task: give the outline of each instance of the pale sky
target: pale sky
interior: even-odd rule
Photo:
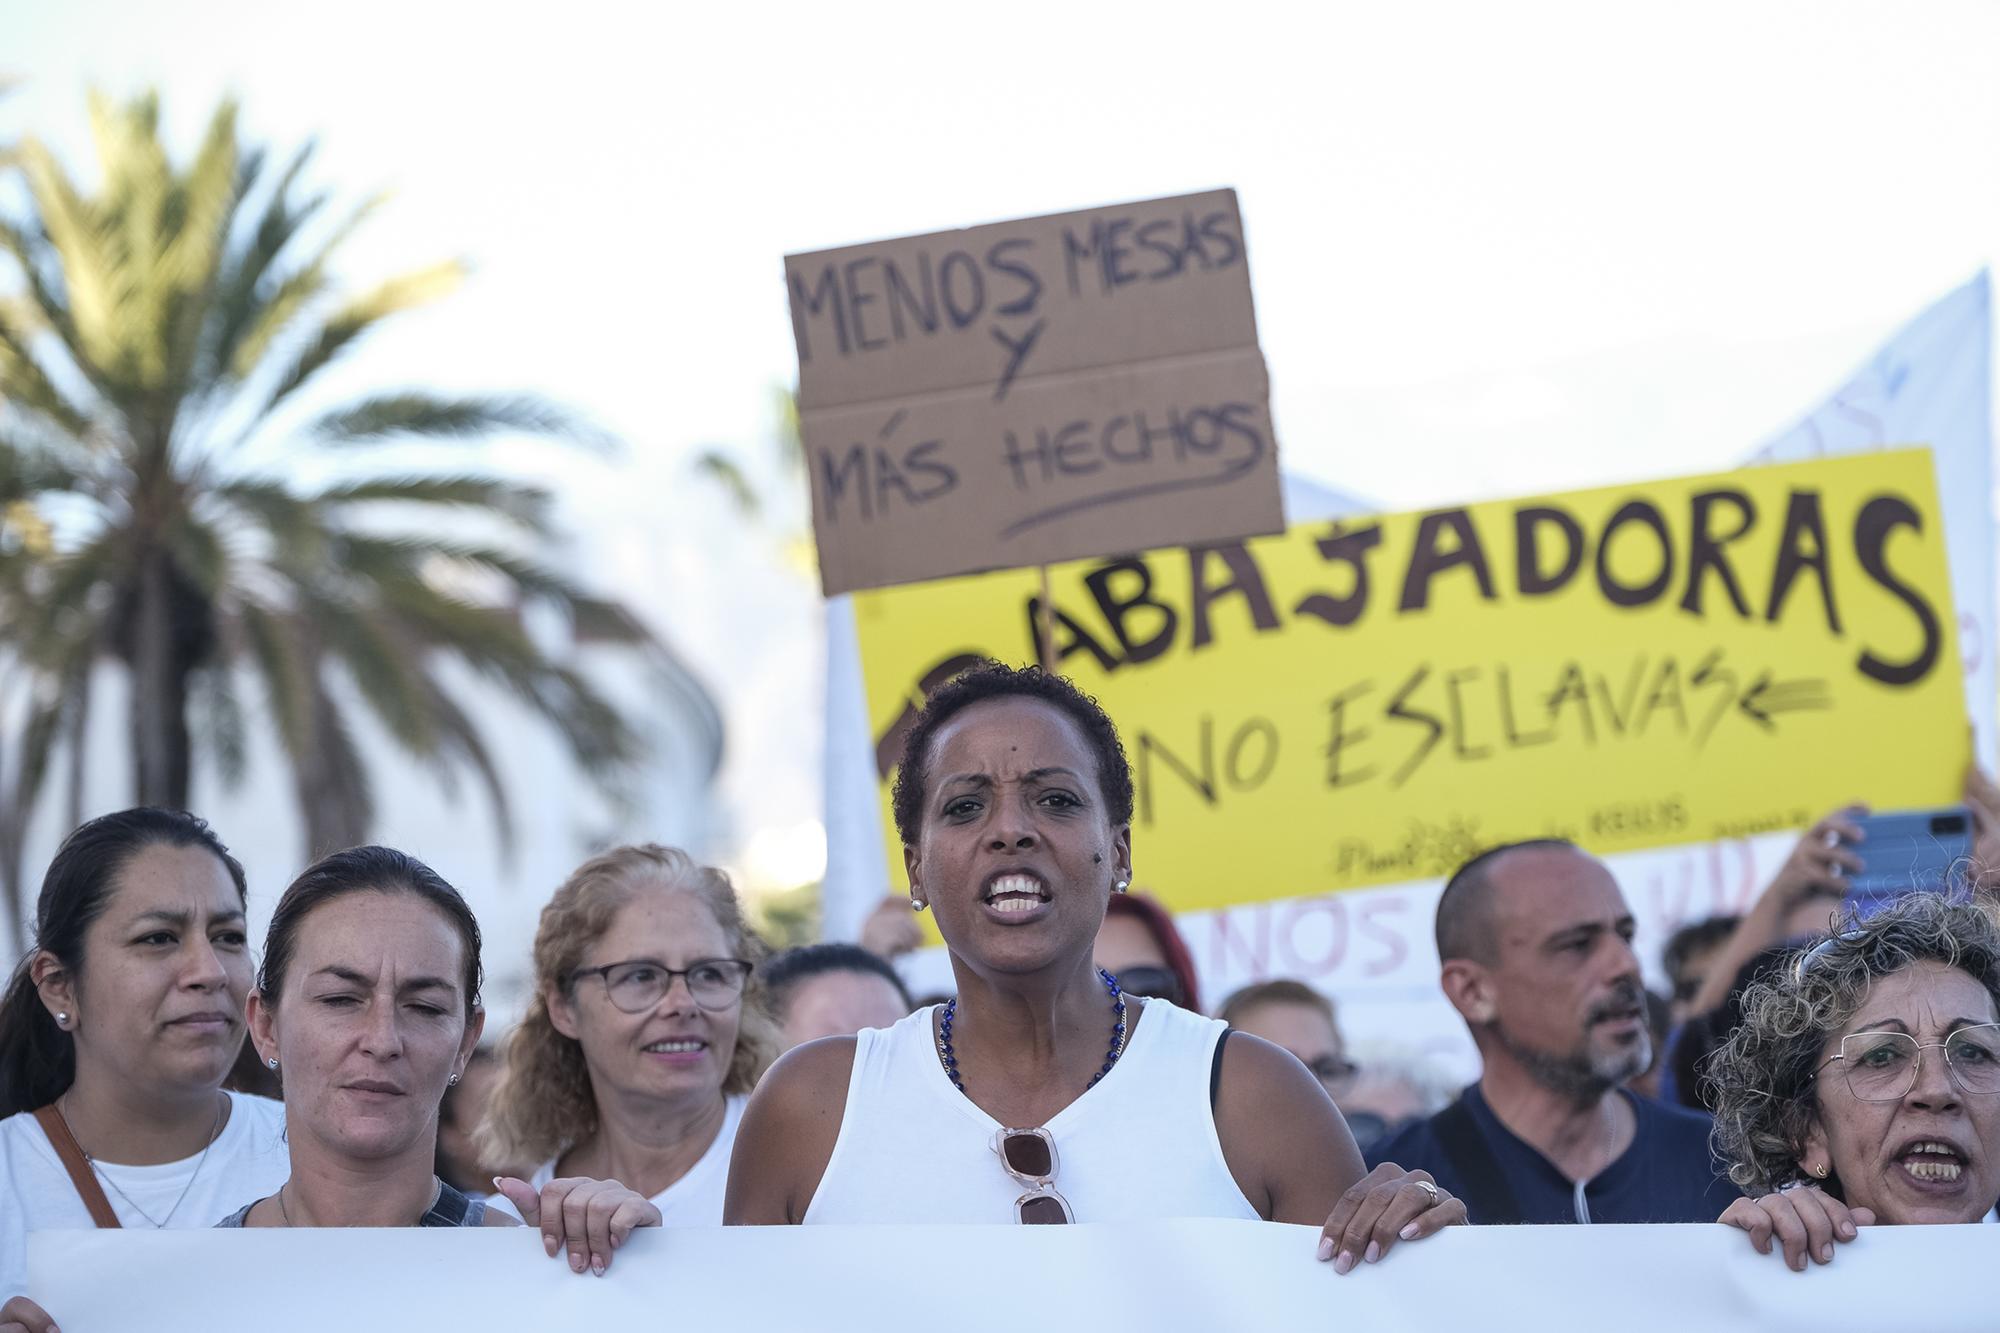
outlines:
[[[185,142],[226,89],[243,97],[250,131],[284,146],[320,135],[319,180],[354,198],[383,185],[396,194],[348,255],[360,280],[457,254],[478,266],[466,291],[381,338],[341,370],[346,388],[401,382],[541,391],[586,409],[631,441],[623,464],[568,464],[561,484],[590,551],[642,550],[664,532],[675,550],[664,571],[605,564],[608,583],[649,580],[670,632],[724,703],[733,732],[724,783],[731,844],[819,817],[817,597],[685,471],[693,452],[716,443],[764,458],[774,389],[795,373],[780,262],[785,252],[1223,185],[1239,190],[1284,465],[1395,507],[1723,467],[1824,396],[1873,345],[2000,250],[2000,7],[1990,3],[1586,3],[1294,5],[701,5],[353,3],[330,5],[13,0],[0,11],[0,67],[29,81],[0,107],[0,138],[28,128],[83,156],[85,88],[162,87],[173,132]]]

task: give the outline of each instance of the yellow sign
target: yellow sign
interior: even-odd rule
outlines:
[[[1566,836],[1599,853],[1793,828],[1857,797],[1888,809],[1953,803],[1969,747],[1938,497],[1928,450],[1901,450],[1538,498],[1298,526],[1275,537],[1052,567],[1053,648],[1058,668],[1101,701],[1119,727],[1135,771],[1134,859],[1138,882],[1180,910],[1442,876],[1479,848],[1529,836]],[[892,867],[902,870],[887,798],[902,734],[923,692],[980,657],[1035,661],[1040,582],[1036,571],[1013,571],[863,593],[854,599]]]

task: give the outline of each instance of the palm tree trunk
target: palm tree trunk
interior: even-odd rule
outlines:
[[[69,763],[65,828],[73,830],[83,823],[83,804],[87,766],[86,745],[92,693],[90,666],[85,666],[77,695],[71,703],[67,720]]]
[[[131,725],[135,773],[135,796],[138,803],[183,810],[189,801],[190,741],[186,718],[188,670],[179,650],[174,619],[173,570],[166,555],[156,552],[141,561],[132,666]]]

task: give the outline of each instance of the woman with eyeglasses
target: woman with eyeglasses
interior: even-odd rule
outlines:
[[[440,1105],[448,1088],[459,1081],[482,1032],[480,930],[464,899],[430,867],[397,849],[366,845],[326,856],[298,876],[281,897],[269,926],[259,977],[246,1005],[252,1042],[283,1086],[289,1175],[278,1188],[247,1203],[216,1225],[227,1228],[519,1226],[521,1214],[541,1232],[542,1247],[551,1258],[566,1249],[572,1271],[604,1274],[631,1229],[659,1223],[659,1211],[635,1192],[609,1179],[560,1179],[533,1190],[517,1179],[495,1181],[514,1203],[513,1215],[497,1212],[446,1183],[435,1172]]]
[[[1715,1143],[1747,1197],[1731,1205],[1720,1221],[1744,1229],[1759,1252],[1769,1254],[1774,1238],[1793,1270],[1832,1260],[1836,1241],[1853,1240],[1860,1225],[1983,1222],[2000,1202],[2000,932],[1981,909],[1919,892],[1798,954],[1743,994],[1743,1022],[1707,1065],[1716,1090]]]
[[[726,1221],[739,1224],[1115,1222],[1174,1217],[1262,1219],[1322,1227],[1317,1253],[1343,1273],[1466,1216],[1463,1206],[1423,1175],[1386,1165],[1367,1177],[1352,1138],[1319,1082],[1283,1049],[1176,1006],[1126,996],[1115,975],[1094,965],[1093,951],[1109,902],[1132,878],[1132,773],[1113,724],[1096,703],[1059,675],[987,663],[934,691],[907,737],[893,800],[913,900],[933,913],[950,955],[958,994],[889,1028],[807,1043],[784,1056],[751,1099],[733,1158]]]
[[[616,848],[579,866],[543,910],[533,949],[536,991],[526,1016],[506,1042],[502,1072],[476,1137],[488,1159],[541,1162],[530,1183],[577,1175],[617,1178],[653,1199],[669,1227],[721,1223],[728,1163],[746,1099],[779,1044],[754,967],[765,955],[725,874],[673,848],[647,844]]]

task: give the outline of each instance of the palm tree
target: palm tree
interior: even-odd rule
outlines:
[[[328,406],[308,394],[325,371],[383,321],[452,290],[463,271],[448,263],[347,293],[330,276],[335,254],[379,200],[336,217],[327,194],[303,189],[311,145],[279,161],[239,143],[236,105],[223,102],[184,169],[162,146],[156,95],[121,103],[91,99],[101,182],[86,191],[33,136],[17,147],[32,214],[0,223],[0,246],[18,267],[16,290],[0,300],[0,644],[28,683],[27,717],[10,760],[12,849],[60,748],[78,775],[93,664],[108,657],[128,667],[135,800],[185,806],[197,745],[229,783],[242,779],[247,722],[239,681],[256,678],[289,767],[310,854],[363,840],[372,816],[369,774],[354,740],[353,710],[364,707],[402,748],[450,781],[468,769],[482,782],[505,839],[510,827],[505,783],[466,707],[438,669],[453,660],[501,687],[558,730],[583,771],[614,790],[642,748],[634,729],[576,667],[545,645],[552,619],[572,638],[653,653],[659,646],[620,605],[591,596],[542,562],[553,533],[548,492],[468,466],[387,466],[379,445],[463,446],[505,431],[604,443],[571,414],[533,396],[456,396],[402,389]]]

